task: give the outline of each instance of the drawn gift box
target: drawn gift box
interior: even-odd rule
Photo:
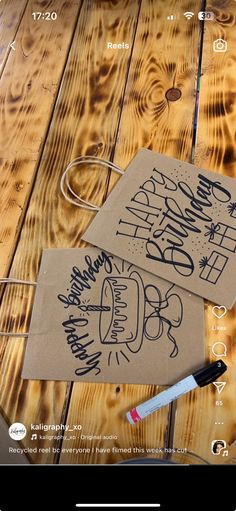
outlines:
[[[236,247],[236,229],[223,223],[220,222],[214,225],[213,222],[205,234],[208,238],[208,241],[213,244],[230,251],[235,253]]]
[[[205,257],[203,257],[199,264],[202,269],[202,270],[200,274],[200,278],[214,284],[216,284],[216,283],[221,275],[227,263],[228,259],[229,258],[215,251],[213,251],[210,256],[209,258]]]
[[[227,209],[229,214],[232,218],[236,218],[236,202],[231,202],[227,207]]]

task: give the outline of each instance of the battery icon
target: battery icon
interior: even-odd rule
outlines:
[[[207,21],[209,20],[213,20],[215,18],[215,14],[213,12],[209,11],[200,11],[198,14],[198,19],[201,20]]]

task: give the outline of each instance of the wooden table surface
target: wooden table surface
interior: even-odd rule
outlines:
[[[232,0],[206,2],[205,10],[215,11],[216,21],[200,24],[196,13],[202,8],[202,0],[37,0],[5,0],[0,5],[1,26],[0,41],[0,219],[0,275],[36,281],[43,247],[82,247],[81,236],[93,218],[93,213],[66,203],[60,194],[59,185],[60,177],[68,162],[78,155],[96,155],[113,161],[124,168],[142,146],[229,176],[236,176],[235,128],[236,124],[236,35],[235,24],[236,2]],[[116,440],[39,440],[32,442],[29,433],[23,441],[24,446],[38,449],[30,455],[30,463],[115,463],[129,457],[140,456],[150,448],[164,447],[185,449],[214,464],[220,460],[210,452],[211,440],[225,438],[230,456],[221,459],[221,463],[236,463],[236,342],[235,338],[236,322],[235,307],[219,320],[212,315],[210,302],[205,302],[205,342],[207,359],[212,361],[211,346],[217,339],[225,342],[228,349],[227,362],[229,369],[224,379],[227,383],[220,397],[213,385],[192,392],[132,428],[123,418],[123,411],[158,392],[159,388],[149,385],[124,385],[33,381],[21,380],[21,372],[26,341],[22,338],[0,337],[0,411],[8,423],[22,422],[28,427],[32,424],[82,424],[84,435],[117,435]],[[32,287],[2,286],[0,298],[0,330],[28,331],[34,295]],[[97,166],[96,172],[86,168],[79,176],[83,197],[102,205],[118,177]],[[58,12],[58,21],[32,21],[32,12],[41,10]],[[227,53],[213,53],[213,41],[220,37],[228,41]],[[129,43],[129,50],[107,50],[107,41]],[[165,96],[170,88],[180,89],[181,97],[174,101]],[[178,462],[201,463],[200,459],[178,454]],[[183,14],[187,10],[195,13],[191,20],[184,19]],[[167,22],[167,15],[179,13],[179,19]],[[15,40],[15,51],[8,46]],[[196,119],[196,106],[199,102],[199,114]],[[114,446],[117,452],[107,452]],[[131,446],[132,453],[124,453]]]

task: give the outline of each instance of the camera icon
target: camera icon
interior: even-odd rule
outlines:
[[[225,40],[221,39],[218,39],[213,42],[213,51],[216,52],[226,52],[227,50],[227,42]]]

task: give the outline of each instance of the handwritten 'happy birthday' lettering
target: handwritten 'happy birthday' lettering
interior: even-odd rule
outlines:
[[[98,275],[102,268],[109,274],[112,272],[112,257],[102,251],[93,262],[90,256],[86,255],[84,259],[85,265],[85,269],[80,270],[77,266],[73,266],[70,278],[70,288],[67,289],[68,294],[60,294],[57,296],[59,301],[63,302],[65,310],[69,307],[75,307],[81,310],[86,306],[81,304],[81,298],[84,290],[90,290],[92,284],[96,282]],[[94,340],[89,339],[89,333],[84,330],[87,326],[88,322],[87,318],[76,318],[72,315],[69,315],[69,318],[61,323],[67,336],[67,343],[70,347],[72,354],[82,362],[81,367],[78,367],[75,371],[76,376],[83,376],[90,372],[95,371],[95,375],[97,375],[101,372],[100,363],[100,356],[103,354],[99,351],[89,354],[88,349],[92,347]],[[80,334],[79,336],[76,329],[80,328]],[[89,305],[93,308],[94,306]]]
[[[110,256],[104,252],[101,252],[97,258],[93,262],[90,257],[91,256],[85,255],[85,261],[87,268],[81,271],[77,266],[73,266],[71,275],[70,280],[70,289],[67,288],[68,294],[59,294],[58,299],[63,303],[65,308],[72,306],[77,306],[77,307],[81,305],[81,296],[82,292],[86,289],[91,289],[91,283],[96,282],[96,277],[103,266],[108,275],[112,270],[112,256]]]
[[[231,198],[230,192],[223,187],[219,181],[214,181],[198,173],[198,183],[195,193],[186,182],[181,181],[177,184],[162,172],[154,168],[151,177],[143,183],[125,208],[127,212],[127,217],[119,220],[119,226],[115,235],[139,239],[145,241],[146,253],[147,258],[170,265],[179,273],[184,276],[190,276],[194,270],[194,263],[192,257],[184,248],[184,244],[190,233],[201,233],[204,226],[212,221],[211,209],[215,200],[222,203],[228,202]],[[174,197],[181,191],[181,204],[187,201],[186,207],[180,206]]]
[[[99,366],[100,362],[100,356],[103,354],[99,351],[89,354],[86,349],[93,344],[95,340],[90,340],[86,342],[81,342],[89,337],[89,334],[87,333],[79,335],[76,332],[78,328],[82,328],[88,325],[88,320],[84,318],[76,318],[72,315],[70,315],[68,320],[67,320],[62,323],[64,330],[67,335],[67,342],[70,347],[72,354],[77,358],[83,363],[80,367],[75,370],[75,374],[79,376],[83,376],[89,372],[94,371],[97,376],[101,371]]]

